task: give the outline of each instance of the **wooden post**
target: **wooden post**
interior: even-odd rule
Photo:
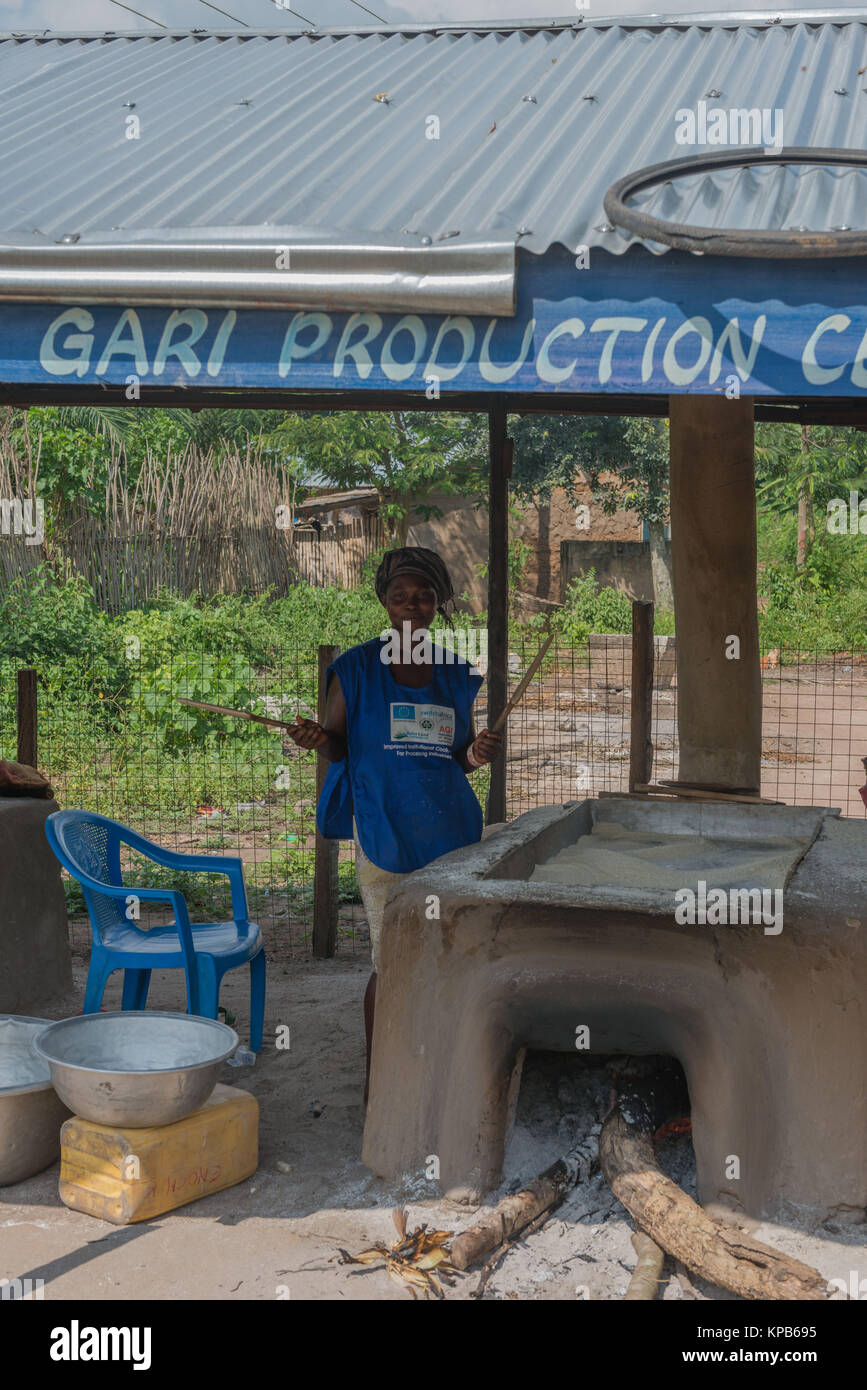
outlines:
[[[756,794],[760,785],[762,700],[756,588],[757,549],[754,462],[754,414],[752,397],[729,400],[720,395],[674,395],[670,397],[670,448],[671,538],[678,691],[679,780],[683,785],[721,791]]]
[[[652,734],[652,710],[654,667],[654,607],[653,602],[634,600],[632,606],[631,732],[629,772],[629,791],[634,792],[637,784],[648,784],[651,780],[653,755]]]
[[[339,841],[322,837],[317,829],[315,843],[313,923],[313,956],[321,958],[333,957],[336,951],[339,898],[338,867]],[[324,723],[326,702],[326,672],[328,665],[339,655],[339,646],[322,644],[318,646],[317,722]],[[329,765],[326,759],[317,755],[316,780],[316,798],[318,802]]]
[[[19,669],[17,676],[17,762],[36,768],[38,752],[37,693],[37,672],[31,668]]]
[[[487,725],[490,729],[507,702],[508,685],[508,479],[511,474],[511,443],[506,436],[506,412],[498,405],[489,411],[490,496],[489,509],[487,717]],[[506,817],[506,767],[508,732],[507,725],[503,730],[501,753],[492,764],[485,816],[486,824],[504,821]]]

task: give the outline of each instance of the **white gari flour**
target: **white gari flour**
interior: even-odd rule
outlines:
[[[675,835],[626,828],[614,822],[602,821],[595,823],[591,834],[583,835],[534,869],[529,880],[579,886],[678,889],[701,878],[710,887],[742,887],[783,888],[788,873],[809,842],[797,837],[712,838],[699,835]]]

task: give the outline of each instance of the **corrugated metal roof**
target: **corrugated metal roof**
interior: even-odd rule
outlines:
[[[709,108],[782,111],[785,146],[864,148],[867,140],[867,9],[769,14],[729,14],[338,30],[140,32],[122,35],[0,35],[0,235],[7,244],[46,246],[75,233],[80,245],[133,233],[142,241],[169,232],[289,229],[314,239],[446,244],[516,242],[539,254],[555,242],[624,252],[637,238],[607,227],[602,200],[610,184],[633,169],[694,152],[676,139],[679,110]],[[790,166],[728,171],[678,180],[643,197],[639,206],[666,219],[728,228],[865,227],[867,176],[856,170],[799,170]]]

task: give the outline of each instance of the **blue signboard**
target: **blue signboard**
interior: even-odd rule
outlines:
[[[575,256],[555,247],[545,257],[519,254],[517,311],[514,318],[259,309],[137,306],[8,302],[0,305],[0,382],[45,385],[87,383],[126,385],[129,400],[146,386],[169,386],[352,391],[411,390],[442,399],[452,392],[613,393],[710,393],[763,396],[862,396],[867,390],[867,278],[859,260],[768,261],[697,256],[676,252],[657,257],[639,247],[618,258],[596,250]]]

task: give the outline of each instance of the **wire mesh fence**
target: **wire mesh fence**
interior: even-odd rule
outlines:
[[[241,856],[253,917],[263,925],[272,957],[308,955],[312,939],[317,755],[298,749],[287,734],[226,716],[214,716],[178,704],[178,695],[291,720],[297,712],[315,718],[317,670],[309,649],[283,649],[264,671],[227,652],[139,651],[133,646],[121,663],[112,665],[100,654],[38,671],[39,767],[50,779],[60,805],[83,807],[120,821],[154,841],[187,854]],[[580,647],[554,643],[509,723],[506,774],[507,815],[510,820],[535,807],[628,788],[631,685],[630,638],[596,635]],[[867,745],[867,652],[829,654],[776,650],[763,655],[762,795],[788,803],[836,806],[847,816],[867,815],[858,792]],[[677,774],[677,690],[673,638],[657,638],[653,705],[654,781],[662,781]],[[210,874],[177,874],[130,855],[123,872],[130,887],[176,885],[185,889],[195,921],[230,917],[227,882]],[[338,862],[338,953],[367,956],[367,930],[355,874],[354,844],[341,841]],[[16,664],[0,663],[0,755],[14,758],[16,745]],[[90,935],[79,889],[65,881],[74,943],[84,948]],[[512,684],[526,669],[538,649],[536,636],[514,642],[509,661]],[[484,808],[490,777],[485,767],[472,775],[471,784]],[[477,730],[486,724],[486,685],[481,686],[474,710]]]

